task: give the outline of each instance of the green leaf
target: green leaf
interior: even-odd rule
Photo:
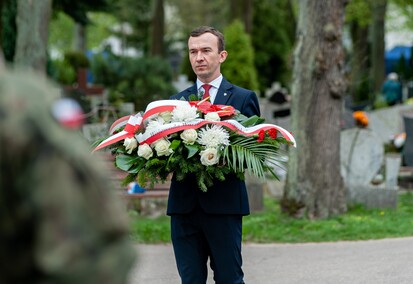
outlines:
[[[181,141],[179,140],[173,140],[171,143],[170,148],[175,151],[176,151],[177,148],[178,150],[179,145],[180,147]]]
[[[195,145],[189,145],[185,144],[185,147],[188,151],[188,155],[187,157],[188,159],[194,156],[198,151],[198,147]]]
[[[193,94],[192,94],[190,95],[189,96],[189,101],[198,101],[199,99],[197,95]]]
[[[118,168],[122,170],[127,171],[132,167],[132,165],[138,161],[139,157],[137,156],[121,155],[117,155],[116,157],[116,161],[115,163]]]
[[[255,125],[263,123],[266,120],[258,116],[255,115],[241,121],[238,121],[245,127],[255,126]]]
[[[252,174],[259,178],[264,178],[266,170],[267,171],[271,172],[271,169],[265,164],[268,162],[273,165],[282,160],[278,152],[278,147],[271,144],[261,143],[257,143],[255,138],[249,137],[234,136],[231,145],[224,150],[224,159],[229,166],[233,168],[237,172],[243,172],[246,170],[250,171]]]

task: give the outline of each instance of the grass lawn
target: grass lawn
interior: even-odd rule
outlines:
[[[298,220],[281,214],[278,201],[271,198],[265,198],[265,211],[257,213],[244,217],[243,232],[243,242],[268,243],[289,243],[322,242],[345,240],[361,240],[413,236],[413,193],[404,193],[399,195],[398,208],[394,210],[390,209],[373,209],[367,210],[360,206],[351,207],[346,214],[325,220],[310,220],[306,219]],[[130,212],[130,221],[133,240],[140,243],[170,243],[169,217],[164,216],[154,219],[147,218],[140,216],[135,212]]]

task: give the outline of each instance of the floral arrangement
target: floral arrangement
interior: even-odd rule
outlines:
[[[388,142],[384,144],[385,153],[399,153],[403,151],[403,148],[405,143],[406,137],[406,133],[404,132],[400,133],[398,133],[394,135],[391,136]]]
[[[355,122],[358,127],[365,128],[368,126],[369,122],[367,115],[364,111],[356,111],[354,112],[353,113],[353,117],[355,120]]]
[[[152,186],[156,183],[166,181],[173,172],[178,180],[183,180],[188,174],[195,175],[200,189],[205,192],[213,183],[213,179],[224,180],[227,174],[234,173],[240,178],[244,178],[244,172],[247,170],[259,178],[264,178],[267,171],[275,177],[274,167],[282,167],[283,160],[280,154],[281,145],[296,145],[294,138],[287,130],[272,124],[265,124],[263,119],[257,116],[246,118],[231,106],[219,105],[214,105],[206,101],[163,100],[150,103],[145,112],[119,119],[111,126],[110,131],[112,135],[99,144],[94,151],[108,146],[116,156],[115,164],[120,169],[129,173],[123,182],[125,184],[136,181],[142,186],[148,185]]]

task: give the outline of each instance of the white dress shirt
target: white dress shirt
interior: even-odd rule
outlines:
[[[203,89],[202,85],[207,84],[211,85],[211,87],[209,91],[210,97],[210,102],[213,104],[217,94],[219,87],[221,84],[223,77],[221,73],[220,76],[208,83],[205,83],[197,79],[196,83],[197,85],[198,94],[200,93],[204,93],[204,89]]]

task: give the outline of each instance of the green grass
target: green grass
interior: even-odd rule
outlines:
[[[398,209],[365,209],[361,206],[355,206],[349,209],[346,214],[325,220],[312,220],[304,219],[298,220],[281,214],[277,200],[265,198],[265,211],[252,214],[243,218],[243,238],[244,242],[266,243],[293,243],[316,242],[327,242],[343,240],[360,240],[377,239],[393,237],[400,237],[413,236],[413,193],[399,194]],[[135,213],[131,213],[131,227],[133,240],[140,243],[170,243],[169,217],[164,216],[154,219],[145,218]]]

